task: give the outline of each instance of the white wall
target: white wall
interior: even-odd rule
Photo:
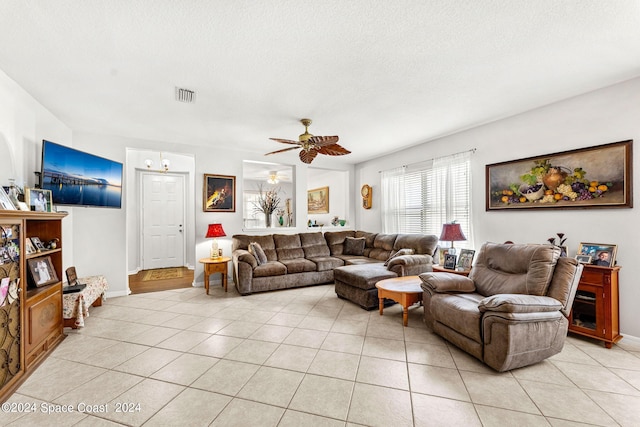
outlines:
[[[349,186],[349,173],[346,171],[341,171],[322,169],[309,167],[307,172],[308,176],[307,189],[310,190],[325,187],[329,187],[329,213],[325,214],[308,214],[308,220],[316,221],[318,224],[322,223],[326,227],[330,227],[332,219],[337,216],[341,219],[345,219],[349,223],[354,223],[354,217],[350,216],[350,209],[353,209],[353,203],[349,203],[349,197],[351,193]]]
[[[3,72],[0,69],[0,185],[9,185],[9,179],[15,179],[16,185],[23,187],[33,187],[36,182],[35,171],[40,171],[41,161],[42,140],[46,139],[70,146],[72,145],[72,130],[36,101]],[[73,265],[74,240],[73,235],[73,213],[71,209],[61,208],[70,212],[62,221],[63,259],[63,269]]]
[[[472,205],[475,240],[478,248],[483,241],[502,242],[508,240],[523,243],[544,243],[559,232],[566,233],[569,256],[574,256],[580,241],[618,244],[617,262],[622,268],[620,272],[620,327],[623,334],[640,337],[640,324],[635,313],[640,302],[640,289],[634,278],[640,276],[640,263],[635,263],[635,258],[640,252],[640,225],[636,206],[632,209],[610,209],[485,211],[485,165],[494,163],[631,139],[640,141],[640,77],[617,85],[606,88],[420,145],[377,159],[356,165],[356,189],[365,183],[373,186],[373,208],[369,210],[357,209],[357,225],[360,230],[381,230],[380,203],[380,171],[436,157],[476,148],[476,153],[472,155],[473,200]],[[636,202],[640,183],[637,172],[633,181]],[[637,146],[632,160],[636,170],[640,170]]]

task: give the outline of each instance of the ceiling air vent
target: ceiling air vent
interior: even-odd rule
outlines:
[[[195,103],[196,94],[195,91],[190,90],[188,89],[175,87],[175,96],[177,101],[187,103]]]

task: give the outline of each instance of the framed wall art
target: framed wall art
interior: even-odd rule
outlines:
[[[510,161],[486,165],[486,210],[525,209],[632,208],[632,140],[619,142]]]
[[[615,266],[615,261],[617,253],[617,245],[611,244],[589,243],[580,243],[577,253],[576,259],[581,262],[583,262],[577,257],[582,257],[582,260],[586,260],[590,256],[590,260],[589,264],[606,267],[611,267]]]
[[[223,175],[204,174],[203,193],[203,212],[236,212],[236,177]]]
[[[329,213],[329,187],[323,187],[311,190],[308,190],[308,214],[324,214]]]
[[[36,258],[27,260],[30,273],[36,287],[40,287],[57,282],[58,278],[52,264],[52,259],[48,256]]]

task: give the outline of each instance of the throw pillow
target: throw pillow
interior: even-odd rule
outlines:
[[[265,253],[260,244],[256,242],[253,242],[248,245],[248,249],[251,254],[255,257],[258,265],[262,265],[267,263],[268,261]]]
[[[392,259],[403,255],[413,255],[415,250],[411,249],[400,249],[395,253],[390,256],[385,262],[384,265],[387,266]]]
[[[346,237],[344,245],[344,255],[352,255],[361,256],[364,254],[364,250],[366,241],[365,237],[356,238],[350,237]]]

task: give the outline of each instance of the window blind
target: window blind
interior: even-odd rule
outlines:
[[[382,197],[383,233],[415,233],[440,235],[444,223],[454,221],[459,222],[468,241],[456,243],[457,247],[473,247],[471,223],[471,198],[470,151],[432,160],[412,167],[404,167],[382,172]]]

